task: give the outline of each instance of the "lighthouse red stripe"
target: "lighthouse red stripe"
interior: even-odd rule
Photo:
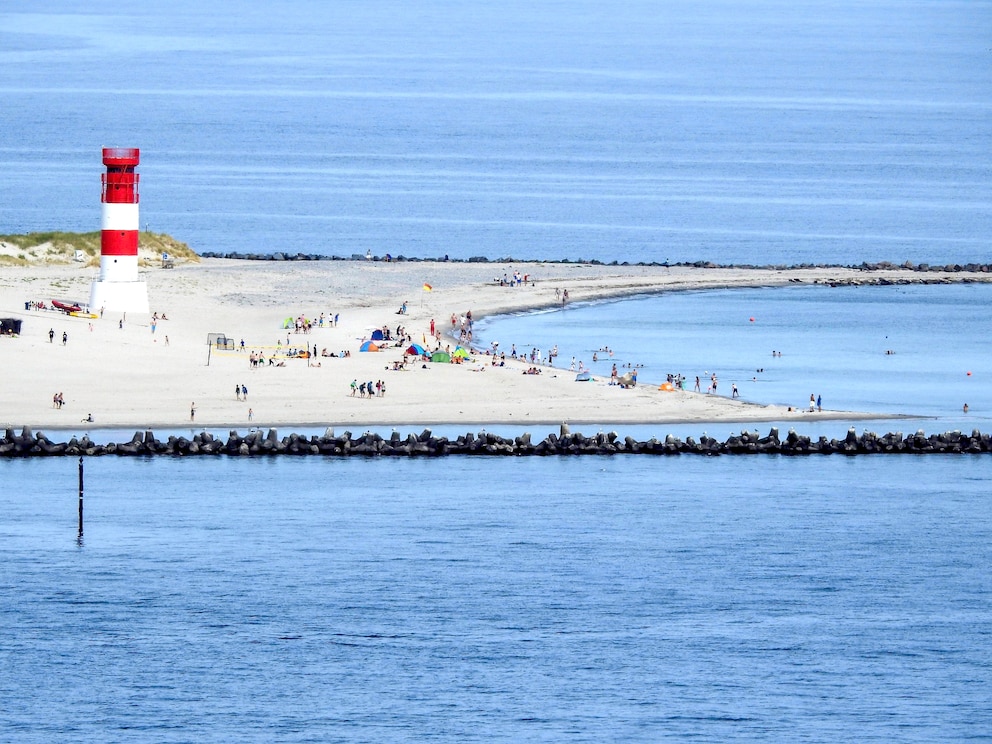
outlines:
[[[103,230],[101,234],[101,255],[108,256],[137,256],[138,250],[138,231]]]

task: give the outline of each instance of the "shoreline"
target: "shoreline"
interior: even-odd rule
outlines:
[[[153,311],[166,316],[153,331],[150,315],[108,313],[97,319],[71,317],[49,310],[24,310],[24,303],[85,297],[96,272],[74,266],[40,265],[8,268],[0,279],[0,316],[22,319],[22,336],[0,338],[0,349],[14,373],[0,387],[0,426],[60,430],[78,429],[83,422],[100,429],[334,427],[518,424],[523,425],[592,424],[629,425],[922,418],[914,415],[829,410],[818,413],[697,393],[661,391],[646,383],[623,391],[598,378],[592,383],[574,384],[574,374],[559,367],[543,367],[540,375],[521,374],[530,364],[508,360],[505,367],[492,367],[484,354],[463,365],[420,363],[398,372],[390,368],[403,357],[396,346],[377,353],[357,351],[376,328],[403,326],[415,343],[427,342],[430,321],[447,334],[451,329],[449,319],[471,310],[475,319],[513,313],[537,312],[559,306],[554,290],[569,289],[570,304],[617,300],[664,292],[822,284],[916,283],[913,269],[897,268],[874,271],[841,268],[747,269],[542,263],[494,263],[326,261],[259,261],[208,258],[199,263],[143,272]],[[304,345],[319,352],[308,360],[278,357],[284,366],[249,367],[252,351],[265,355]],[[927,272],[928,283],[992,282],[987,272]],[[348,393],[351,380],[385,381],[385,396],[361,399]],[[323,313],[325,322],[307,334],[283,330],[281,321],[302,316],[316,320]],[[246,351],[207,352],[208,333],[224,333]],[[500,277],[518,270],[529,275],[527,285],[499,286]],[[230,388],[236,384],[249,387],[247,400],[236,400]],[[66,407],[52,408],[52,395],[63,391]],[[454,341],[445,334],[440,345],[454,347]],[[49,342],[50,327],[59,339]],[[408,313],[397,314],[405,301]]]

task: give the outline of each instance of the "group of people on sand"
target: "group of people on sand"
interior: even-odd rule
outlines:
[[[500,286],[520,286],[529,282],[529,274],[523,274],[516,269],[509,278],[505,272],[501,278],[497,277],[494,278],[494,283]]]
[[[386,390],[386,385],[384,381],[379,380],[374,383],[371,381],[358,383],[357,379],[353,379],[350,385],[350,393],[351,397],[357,396],[363,398],[384,397]]]
[[[61,409],[64,405],[64,398],[62,392],[57,392],[53,397],[53,408]]]

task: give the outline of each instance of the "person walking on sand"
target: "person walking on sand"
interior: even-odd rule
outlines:
[[[190,415],[190,419],[191,423],[194,419],[196,410],[195,406],[195,402],[193,402],[192,404],[191,402]]]
[[[253,412],[252,408],[248,408],[248,420],[249,422],[253,420]]]
[[[64,347],[67,343],[67,338],[68,340],[67,332],[64,331],[62,335],[62,343]]]
[[[732,399],[740,398],[738,389],[736,383],[732,383]]]
[[[240,401],[241,399],[241,386],[238,382],[235,386],[236,400]]]
[[[49,335],[48,333],[49,337],[50,343],[53,343],[55,333],[53,328],[50,328]]]

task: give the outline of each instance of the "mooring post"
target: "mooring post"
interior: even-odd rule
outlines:
[[[78,473],[78,531],[80,537],[83,533],[83,523],[84,474],[83,457],[79,456]]]

